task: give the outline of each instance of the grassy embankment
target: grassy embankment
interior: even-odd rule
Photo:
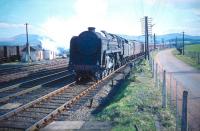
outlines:
[[[200,64],[197,64],[197,59],[189,57],[185,55],[180,55],[177,50],[174,50],[173,53],[177,58],[186,63],[198,69],[200,69]],[[199,52],[200,54],[200,44],[195,44],[197,45],[186,45],[185,48],[185,52],[189,51],[192,52]]]
[[[142,62],[142,65],[137,67],[134,72],[136,71],[135,76],[131,76],[123,85],[118,92],[118,94],[114,96],[114,99],[111,99],[108,105],[103,110],[103,111],[97,114],[97,118],[98,120],[102,120],[113,121],[114,125],[113,130],[118,131],[125,130],[129,130],[134,131],[137,127],[139,130],[148,131],[153,131],[157,130],[155,125],[156,121],[159,121],[162,130],[174,130],[175,128],[175,119],[174,117],[168,109],[165,110],[161,108],[161,90],[157,88],[154,87],[153,82],[151,75],[150,68],[147,63],[148,62]]]

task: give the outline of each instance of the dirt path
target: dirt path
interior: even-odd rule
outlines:
[[[182,96],[182,92],[183,90],[187,90],[189,91],[188,102],[188,122],[191,130],[199,131],[200,129],[200,70],[198,70],[186,64],[175,57],[172,53],[172,49],[166,49],[168,50],[160,51],[156,56],[156,60],[166,71],[167,72],[171,72],[173,78],[174,78],[178,81],[179,85],[179,91],[178,89],[179,96]],[[181,109],[181,104],[180,107],[179,109]]]

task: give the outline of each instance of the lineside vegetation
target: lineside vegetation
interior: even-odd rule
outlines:
[[[159,130],[175,130],[175,119],[174,115],[170,112],[170,109],[165,109],[165,110],[161,108],[161,91],[159,88],[155,88],[153,82],[152,76],[148,62],[144,61],[141,64],[134,69],[132,74],[119,90],[117,94],[110,101],[108,105],[101,112],[96,115],[97,119],[102,121],[112,121],[114,125],[115,126],[111,129],[115,131],[128,130],[133,131],[139,129],[139,130],[150,131],[155,131],[156,129],[156,123],[159,123],[161,129]]]

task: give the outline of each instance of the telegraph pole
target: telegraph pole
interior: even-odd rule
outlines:
[[[145,41],[147,54],[147,58],[149,61],[149,49],[148,44],[149,46],[148,34],[149,36],[148,31],[148,18],[149,17],[145,16]]]
[[[154,51],[156,48],[156,43],[155,40],[156,42],[155,37],[155,32],[154,34]]]
[[[30,62],[30,46],[28,40],[28,23],[25,23],[26,27],[26,44],[27,52],[26,50],[27,56],[26,54],[28,63]]]
[[[164,49],[164,38],[162,38],[162,45]]]
[[[178,47],[177,42],[177,36],[176,39],[176,48],[178,48],[177,45]]]
[[[183,56],[184,54],[184,31],[183,33]]]
[[[151,18],[148,18],[148,16],[145,16],[145,17],[141,19],[142,25],[142,33],[145,37],[145,59],[148,59],[149,61],[149,35],[153,34],[151,33],[152,31],[152,22],[151,24],[152,20]]]

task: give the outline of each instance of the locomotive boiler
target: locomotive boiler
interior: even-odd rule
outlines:
[[[70,42],[70,58],[69,65],[75,72],[76,76],[76,80],[79,81],[82,79],[87,78],[91,78],[97,80],[98,80],[106,76],[117,68],[123,65],[138,55],[142,54],[144,52],[143,47],[144,49],[143,44],[139,43],[135,41],[129,41],[126,39],[114,34],[108,33],[105,31],[96,32],[94,27],[89,27],[88,30],[81,33],[77,36],[72,37],[71,41]]]

